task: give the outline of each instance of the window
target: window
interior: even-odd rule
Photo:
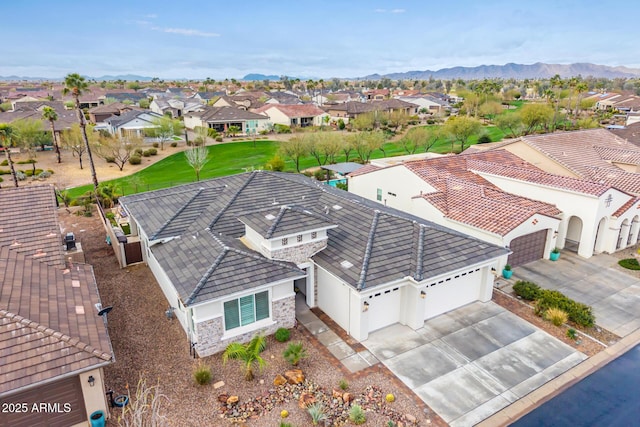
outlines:
[[[281,242],[282,246],[284,246],[288,245],[288,238],[282,238]]]
[[[316,239],[317,237],[317,231],[316,233],[315,231],[311,233],[311,237],[312,239]]]
[[[230,330],[239,327],[251,324],[269,317],[269,302],[268,291],[264,291],[253,295],[249,295],[233,300],[224,302],[224,310],[225,330]]]
[[[299,234],[301,235],[297,235],[297,242],[302,242],[303,240],[303,235]]]
[[[382,189],[378,188],[377,190],[377,194],[376,199],[378,201],[382,201]]]

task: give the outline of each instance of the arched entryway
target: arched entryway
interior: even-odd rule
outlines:
[[[580,218],[576,216],[571,216],[568,222],[567,231],[566,235],[564,248],[574,252],[578,252],[579,247],[582,233],[583,226],[583,222]]]
[[[640,229],[640,216],[636,215],[632,220],[631,225],[631,229],[629,235],[628,242],[628,246],[630,246],[634,244],[638,241]]]
[[[608,218],[604,217],[599,221],[596,233],[596,238],[594,244],[594,253],[602,253],[604,250],[604,236],[606,228],[607,219]]]
[[[626,244],[630,228],[628,219],[625,219],[622,223],[620,228],[616,245],[616,249],[621,249],[626,246]]]

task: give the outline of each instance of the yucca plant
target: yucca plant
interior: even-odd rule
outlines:
[[[560,326],[568,321],[568,314],[564,311],[558,308],[550,307],[552,308],[547,309],[544,316],[546,320],[550,321],[556,326]]]
[[[322,403],[318,402],[308,406],[307,409],[308,412],[311,417],[313,425],[318,425],[318,423],[327,419],[327,416],[323,407]]]

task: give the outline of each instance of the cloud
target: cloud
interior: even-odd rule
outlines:
[[[154,19],[158,17],[158,15],[156,14],[148,14],[143,16],[145,17],[143,18]]]
[[[151,27],[152,30],[157,31],[174,34],[178,34],[187,36],[206,37],[218,37],[221,35],[217,33],[205,32],[195,29],[175,28]]]
[[[404,13],[407,11],[404,9],[390,9],[392,10],[382,9],[379,8],[374,10],[375,13],[386,13],[397,14]]]

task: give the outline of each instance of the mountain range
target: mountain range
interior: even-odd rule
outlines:
[[[425,80],[430,78],[450,80],[455,79],[471,80],[489,78],[512,78],[516,79],[535,78],[550,78],[557,74],[564,78],[578,76],[586,77],[590,76],[598,78],[632,78],[640,76],[640,69],[634,69],[621,66],[615,67],[586,63],[560,64],[550,64],[538,62],[530,65],[510,63],[503,65],[484,65],[473,67],[457,67],[440,69],[435,71],[430,70],[401,72],[384,74],[372,74],[359,79],[374,80],[385,78],[389,78],[393,80],[405,79],[414,80]]]

